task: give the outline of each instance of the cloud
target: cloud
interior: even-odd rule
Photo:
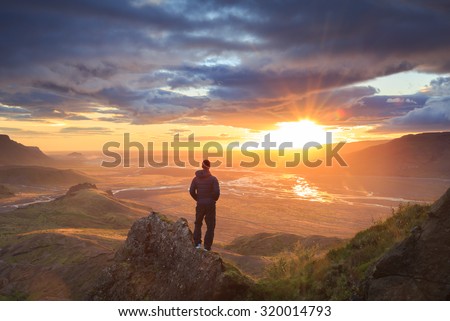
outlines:
[[[121,117],[115,116],[117,117],[100,117],[95,119],[99,121],[100,121],[116,123],[129,123],[130,120],[126,117]]]
[[[143,124],[192,121],[198,124],[220,124],[256,128],[311,115],[329,123],[348,121],[370,122],[389,117],[398,117],[424,105],[424,99],[415,95],[400,97],[377,96],[374,88],[356,88],[354,84],[368,79],[414,69],[442,73],[450,72],[450,44],[447,39],[450,29],[450,10],[439,1],[407,0],[399,2],[362,0],[354,2],[317,0],[313,1],[258,2],[252,1],[182,1],[69,0],[17,1],[7,0],[2,2],[2,40],[0,47],[0,102],[9,106],[17,106],[15,110],[0,108],[0,116],[13,120],[18,119],[40,120],[50,119],[85,120],[102,105],[116,109],[101,111],[106,116],[96,118],[105,122]],[[442,79],[431,85],[425,96],[448,96],[448,80]]]
[[[376,95],[364,97],[360,99],[352,106],[350,108],[348,112],[351,117],[363,117],[376,119],[400,116],[414,109],[422,108],[430,97],[423,94],[414,94],[412,95],[400,95],[396,96]]]
[[[173,129],[169,129],[166,133],[166,134],[173,135],[183,133],[191,133],[192,131],[188,129],[181,129],[171,128]]]
[[[48,135],[48,133],[42,132],[41,131],[25,130],[21,128],[9,127],[0,127],[0,133],[12,135],[19,134],[23,137],[39,135],[41,136],[44,135]]]
[[[25,114],[30,112],[26,109],[21,107],[13,106],[9,106],[1,105],[0,103],[0,114]]]
[[[90,120],[90,118],[80,115],[78,115],[72,114],[74,115],[70,115],[65,118],[65,119],[70,120],[76,120],[74,121],[80,120],[78,121],[86,120]]]
[[[87,135],[85,134],[93,135],[100,134],[98,135],[110,134],[114,132],[111,129],[103,127],[65,127],[60,130],[60,133],[69,134],[80,134]]]
[[[424,88],[423,92],[431,96],[450,96],[450,77],[438,77],[438,78],[431,81],[429,85]]]
[[[392,118],[386,121],[380,126],[373,131],[378,132],[407,132],[411,131],[415,132],[424,131],[447,130],[450,128],[450,96],[446,96],[446,97],[432,98],[427,101],[424,107],[414,109],[402,116]]]
[[[124,111],[131,121],[135,124],[142,124],[155,123],[167,120],[175,119],[186,115],[196,109],[202,108],[209,100],[207,97],[191,97],[173,92],[159,89],[147,90],[145,89],[135,90],[125,87],[113,87],[106,88],[92,95],[97,100],[105,103],[110,106],[114,106]]]

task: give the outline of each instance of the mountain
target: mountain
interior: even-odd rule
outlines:
[[[389,140],[374,140],[370,141],[366,141],[350,142],[345,143],[345,144],[340,150],[340,154],[345,155],[352,153],[357,152],[370,147],[380,145],[389,142]],[[334,143],[333,147],[336,146]]]
[[[35,186],[50,185],[67,186],[83,182],[92,181],[93,179],[78,171],[67,169],[66,170],[39,166],[15,166],[10,165],[6,166],[0,166],[0,183],[16,185],[31,185]]]
[[[0,165],[39,165],[50,164],[53,160],[42,152],[38,147],[32,147],[23,145],[13,140],[7,135],[0,134]]]
[[[147,217],[140,219],[133,224],[124,246],[120,249],[116,255],[114,264],[105,270],[89,299],[100,300],[233,300],[245,299],[248,295],[253,282],[230,265],[224,263],[219,254],[196,249],[193,243],[193,236],[185,219],[180,219],[175,222],[170,221],[165,217],[153,212]]]
[[[110,264],[115,252],[122,244],[130,227],[136,219],[145,215],[150,209],[138,204],[116,199],[107,193],[96,189],[95,185],[84,184],[72,189],[65,195],[51,202],[35,204],[0,215],[0,298],[9,300],[20,299],[40,300],[83,299],[101,274],[102,270]]]
[[[428,219],[421,225],[412,230],[411,235],[387,252],[376,264],[365,286],[365,299],[370,300],[450,300],[450,189],[431,207]]]
[[[404,176],[413,177],[429,177],[450,178],[450,132],[438,132],[436,133],[425,133],[413,135],[406,135],[383,144],[369,147],[360,151],[349,154],[344,157],[349,166],[349,171],[354,174],[361,175]]]

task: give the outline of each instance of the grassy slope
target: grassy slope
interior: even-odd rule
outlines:
[[[359,284],[364,278],[369,268],[388,250],[395,244],[407,237],[413,227],[421,224],[427,216],[429,206],[417,205],[402,206],[388,219],[360,232],[344,246],[330,251],[324,256],[318,256],[313,249],[298,248],[294,252],[280,255],[277,260],[267,271],[267,277],[259,282],[259,296],[254,299],[275,300],[348,300],[355,297],[359,297]]]
[[[307,249],[314,248],[318,253],[323,253],[344,243],[343,239],[319,236],[311,236],[305,237],[293,234],[285,233],[261,233],[257,234],[238,237],[229,244],[225,245],[218,244],[214,246],[224,259],[237,267],[244,273],[258,280],[263,277],[267,268],[280,253],[292,252],[299,247],[303,247]]]
[[[311,236],[305,237],[293,234],[285,233],[260,233],[254,235],[238,237],[229,244],[225,246],[225,249],[230,250],[242,255],[272,256],[282,252],[294,250],[296,246],[300,245],[306,247],[306,248],[315,247],[322,249],[328,249],[337,244],[342,243],[343,239],[319,236]]]
[[[52,202],[33,205],[0,215],[0,259],[5,263],[0,266],[0,274],[5,275],[11,284],[0,292],[0,299],[55,299],[82,298],[86,289],[82,285],[88,286],[90,281],[94,281],[100,271],[112,257],[117,249],[123,242],[131,225],[136,218],[147,215],[149,210],[135,203],[120,201],[101,191],[91,189],[79,191],[75,195],[59,199]]]

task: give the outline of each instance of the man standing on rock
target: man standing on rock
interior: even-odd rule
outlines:
[[[196,248],[200,249],[202,241],[202,234],[201,230],[204,218],[206,223],[207,229],[204,241],[204,250],[210,252],[214,237],[214,231],[216,223],[216,202],[219,198],[220,194],[220,189],[218,179],[210,173],[210,161],[205,159],[202,163],[202,170],[196,171],[194,179],[192,181],[189,191],[193,199],[197,202],[194,235],[194,243]]]

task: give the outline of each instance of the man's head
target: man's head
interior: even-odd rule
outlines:
[[[203,160],[202,164],[202,168],[206,170],[209,170],[211,165],[209,160]]]

